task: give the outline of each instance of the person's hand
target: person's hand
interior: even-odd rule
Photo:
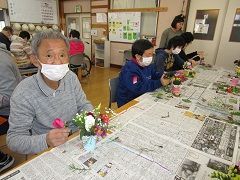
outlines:
[[[162,85],[164,86],[168,85],[171,81],[169,78],[165,78],[165,74],[163,74],[160,80]]]
[[[195,60],[191,59],[189,61],[194,68],[197,64],[197,62]]]
[[[202,60],[204,57],[204,51],[198,51],[197,53]]]
[[[63,128],[59,129],[53,129],[49,131],[46,137],[46,140],[49,147],[55,147],[60,145],[64,143],[68,140],[69,132],[70,134],[70,129],[68,128]]]

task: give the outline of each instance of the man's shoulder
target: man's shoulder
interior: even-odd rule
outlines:
[[[159,48],[160,49],[156,49],[155,54],[156,52],[156,57],[159,56],[167,56],[167,52],[163,49]]]
[[[70,70],[69,70],[66,75],[65,78],[66,81],[72,81],[78,79],[77,75]]]
[[[27,97],[25,96],[29,97],[36,92],[35,89],[36,91],[37,84],[35,78],[36,75],[32,75],[32,76],[26,78],[21,81],[17,86],[14,91],[12,96],[15,97],[19,97],[17,96],[23,97]]]
[[[134,70],[139,68],[138,65],[131,60],[127,62],[126,63],[122,69],[123,70]]]
[[[4,66],[7,64],[12,65],[13,63],[12,58],[9,52],[10,51],[5,50],[7,49],[0,48],[0,55],[1,63],[0,64],[3,64],[4,62]]]

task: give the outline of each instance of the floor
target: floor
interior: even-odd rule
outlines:
[[[95,106],[97,106],[100,102],[101,104],[102,109],[104,109],[104,107],[108,107],[109,97],[109,92],[108,83],[109,79],[117,76],[120,71],[120,69],[116,68],[103,68],[93,67],[91,71],[91,74],[87,77],[83,78],[79,76],[80,82],[85,93],[89,101]],[[11,155],[15,158],[15,162],[13,166],[11,168],[15,167],[22,163],[28,159],[30,158],[30,156],[26,157],[25,155],[22,155],[12,152],[7,148],[6,143],[6,136],[4,135],[0,137],[0,150]],[[112,109],[116,109],[116,105],[114,103]],[[4,171],[0,173],[0,175],[4,173]],[[10,167],[9,169],[6,170],[10,170]]]

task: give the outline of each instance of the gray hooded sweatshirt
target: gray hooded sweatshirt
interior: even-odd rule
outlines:
[[[15,62],[10,53],[7,49],[5,44],[1,43],[0,44],[0,115],[3,115],[7,116],[9,115],[10,107],[10,98],[14,89],[21,80],[21,76],[18,68],[17,67]]]

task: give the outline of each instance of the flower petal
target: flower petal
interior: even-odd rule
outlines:
[[[64,126],[64,122],[59,118],[57,118],[53,121],[52,126],[55,128],[63,128]]]

